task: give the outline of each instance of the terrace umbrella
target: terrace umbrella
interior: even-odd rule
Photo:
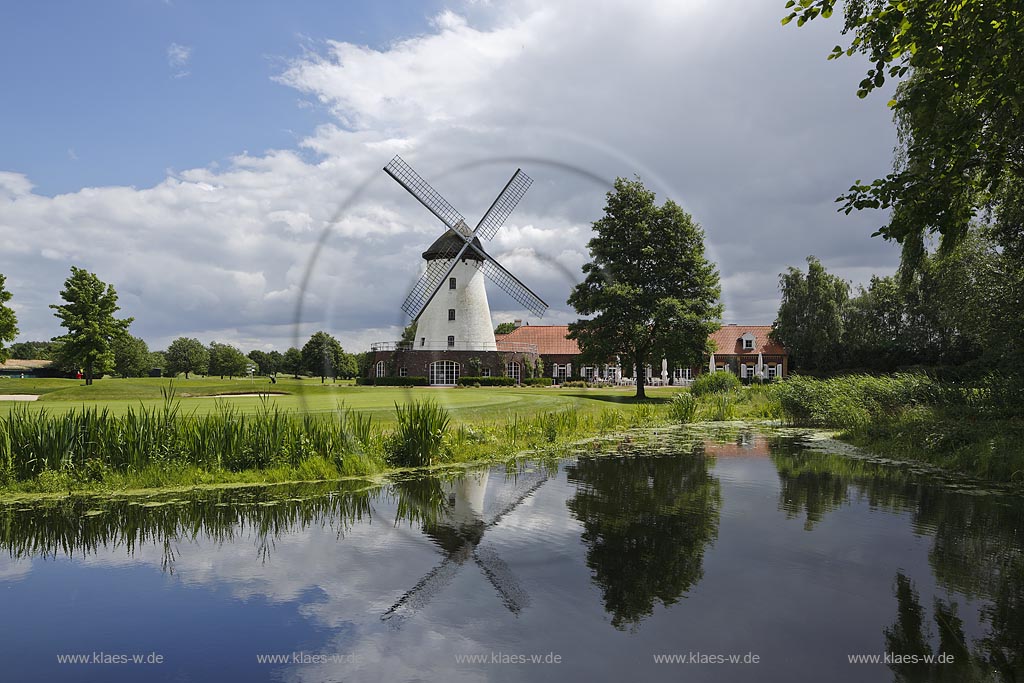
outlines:
[[[757,362],[756,371],[756,375],[759,379],[763,379],[764,370],[763,365],[763,358],[762,353],[759,353]]]
[[[710,356],[709,367],[709,372],[714,373],[716,368],[715,363],[715,356],[713,352]]]

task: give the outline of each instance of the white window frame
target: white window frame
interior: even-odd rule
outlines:
[[[506,372],[507,376],[512,378],[517,384],[520,383],[522,374],[522,365],[517,361],[510,361],[506,367]]]
[[[490,377],[491,375],[491,368],[487,367],[488,368],[482,368],[481,372],[483,377]]]
[[[375,377],[379,378],[386,377],[386,365],[385,361],[381,360],[375,363]]]
[[[428,375],[430,384],[440,386],[454,386],[457,382],[460,376],[460,372],[461,368],[459,363],[449,360],[439,360],[431,363],[428,368]]]
[[[406,367],[401,367],[399,370],[399,377],[407,377],[408,375],[408,368]]]

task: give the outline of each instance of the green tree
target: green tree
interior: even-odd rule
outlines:
[[[115,372],[122,377],[136,377],[145,376],[150,368],[150,354],[147,343],[140,338],[125,333],[113,342],[112,348],[114,357],[113,363]]]
[[[903,79],[889,105],[894,111],[901,139],[893,173],[867,184],[858,181],[843,198],[845,210],[868,208],[892,209],[888,224],[878,234],[901,241],[910,257],[921,254],[922,235],[935,231],[954,242],[965,233],[972,217],[985,206],[999,214],[1022,201],[1015,187],[1024,176],[1020,153],[1024,133],[1020,125],[1024,104],[1024,79],[1018,78],[1024,67],[1024,9],[1017,0],[954,2],[940,0],[846,0],[844,33],[852,36],[846,48],[835,46],[829,59],[858,54],[866,56],[870,65],[858,88],[857,96],[864,97],[884,84],[887,78]],[[782,23],[796,19],[799,26],[814,18],[831,16],[838,0],[787,2],[791,10]]]
[[[320,376],[323,384],[327,376],[337,377],[343,368],[345,354],[341,345],[335,337],[323,331],[315,332],[301,350],[302,364],[303,369],[315,376]]]
[[[781,304],[770,335],[773,339],[787,348],[794,364],[808,370],[831,368],[839,365],[843,327],[843,317],[849,294],[849,285],[839,277],[829,274],[815,256],[807,256],[808,270],[806,275],[794,267],[790,267],[787,272],[780,275]]]
[[[95,371],[112,363],[112,347],[115,340],[126,332],[134,318],[118,319],[114,315],[119,309],[116,292],[112,286],[103,282],[95,275],[85,270],[72,266],[69,278],[65,281],[61,296],[65,303],[50,305],[68,333],[53,339],[61,343],[63,357],[84,367],[86,384],[91,386]]]
[[[267,353],[267,357],[268,369],[270,369],[275,378],[277,374],[283,367],[283,354],[275,349]]]
[[[223,379],[225,375],[229,377],[246,375],[247,367],[252,363],[243,353],[233,346],[213,341],[209,347],[209,375],[218,375]]]
[[[641,368],[664,358],[683,367],[700,365],[709,347],[708,335],[719,328],[721,312],[719,276],[715,265],[705,257],[703,230],[690,216],[671,200],[657,207],[654,193],[647,190],[639,180],[617,179],[613,191],[609,191],[603,217],[592,224],[596,235],[588,244],[592,261],[584,265],[585,280],[574,288],[567,302],[582,316],[594,316],[569,324],[569,337],[578,340],[584,361],[600,364],[617,355]],[[645,398],[643,371],[636,384],[636,398]]]
[[[413,321],[403,329],[400,341],[403,343],[412,343],[415,341],[417,326],[418,328],[418,321]]]
[[[166,351],[167,361],[166,370],[173,375],[184,373],[187,380],[191,373],[206,374],[209,368],[210,355],[206,347],[197,339],[193,338],[179,337],[172,342]]]
[[[8,301],[12,298],[12,294],[5,289],[6,277],[0,273],[0,363],[6,361],[10,356],[9,350],[5,348],[5,342],[10,342],[15,339],[19,331],[17,325],[17,318],[13,309],[6,305]]]
[[[512,333],[516,328],[515,322],[510,321],[498,323],[494,331],[494,335],[502,335]]]
[[[338,376],[347,379],[359,376],[358,354],[343,353],[338,369]]]
[[[9,357],[17,359],[29,359],[52,360],[52,356],[54,344],[52,341],[28,341],[11,344],[9,351]]]
[[[273,357],[267,352],[260,350],[252,350],[246,355],[256,366],[258,374],[270,376],[276,374],[277,369],[273,362]]]
[[[167,370],[168,363],[166,353],[165,351],[153,351],[149,353],[148,367],[151,369],[157,369],[161,370],[161,374],[165,375],[169,374]]]
[[[299,374],[302,370],[303,361],[301,351],[295,347],[291,347],[283,354],[282,359],[281,369],[293,375],[295,379],[299,379]]]

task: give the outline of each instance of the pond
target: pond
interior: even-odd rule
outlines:
[[[797,431],[735,427],[666,431],[596,444],[562,459],[474,469],[441,477],[406,477],[381,486],[355,482],[207,491],[109,499],[87,497],[0,506],[0,650],[5,681],[501,681],[536,680],[839,681],[1022,680],[1024,671],[1024,499],[849,455],[840,446]]]

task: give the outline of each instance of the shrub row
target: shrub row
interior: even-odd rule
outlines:
[[[409,376],[405,377],[397,377],[361,378],[356,378],[356,384],[361,385],[390,386],[429,386],[428,378],[423,376]]]
[[[488,377],[482,376],[463,376],[458,379],[457,384],[464,386],[515,386],[514,378],[502,376],[492,376]]]
[[[535,377],[531,378],[523,378],[520,382],[522,386],[552,386],[553,382],[552,378],[548,377]]]
[[[690,390],[694,396],[698,396],[715,393],[723,393],[740,389],[742,385],[740,380],[737,376],[730,372],[717,372],[713,373],[704,373],[698,376],[691,385]]]

